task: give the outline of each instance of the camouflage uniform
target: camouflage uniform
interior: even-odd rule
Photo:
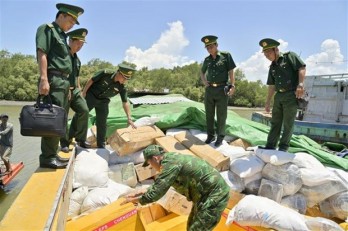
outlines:
[[[159,200],[168,190],[172,185],[176,190],[176,191],[186,196],[188,200],[193,202],[193,206],[187,224],[187,230],[212,230],[218,223],[221,217],[222,212],[226,208],[229,197],[229,187],[221,176],[220,173],[205,161],[196,157],[170,152],[163,155],[161,171],[155,182],[139,200],[142,205],[150,203]]]

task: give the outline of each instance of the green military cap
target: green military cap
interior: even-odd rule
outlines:
[[[77,20],[79,15],[83,14],[84,10],[80,7],[72,5],[61,3],[57,3],[59,4],[56,4],[57,9],[62,12],[66,13],[73,17],[76,21],[76,25],[77,23],[79,26],[79,22]]]
[[[209,35],[202,37],[201,41],[205,44],[205,48],[206,47],[209,45],[217,42],[218,37],[213,35]]]
[[[131,79],[131,78],[133,74],[136,70],[133,68],[127,65],[122,63],[123,64],[119,64],[119,66],[118,64],[119,70],[124,77],[128,80]]]
[[[88,30],[84,28],[80,28],[75,30],[74,30],[67,33],[67,37],[68,35],[70,39],[84,41],[82,42],[86,42],[85,39],[88,33]]]
[[[145,167],[149,165],[147,162],[149,158],[150,159],[153,155],[154,156],[160,155],[164,153],[164,149],[161,146],[157,145],[149,145],[143,152],[144,157],[145,161],[143,165],[141,166]]]
[[[263,52],[264,51],[271,48],[277,47],[281,44],[279,42],[273,39],[269,38],[264,38],[266,39],[262,39],[259,43],[259,45],[263,48]]]

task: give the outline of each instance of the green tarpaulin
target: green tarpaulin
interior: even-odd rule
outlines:
[[[133,121],[146,116],[151,117],[157,117],[161,119],[155,125],[164,131],[170,128],[184,128],[188,129],[192,128],[206,131],[204,104],[192,101],[189,102],[179,102],[164,104],[144,104],[132,107],[132,113]],[[232,136],[240,138],[248,142],[253,146],[260,145],[265,145],[269,128],[268,126],[243,118],[231,110],[229,110],[227,119],[226,134]],[[304,135],[293,135],[291,140],[289,152],[293,153],[298,152],[307,152],[315,157],[322,163],[327,166],[348,170],[348,160],[329,153],[320,147],[322,146]],[[109,105],[109,114],[107,124],[107,137],[117,129],[127,127],[127,121],[119,96],[113,97]],[[90,117],[90,125],[95,123],[95,113],[91,110]],[[175,95],[157,96],[150,95],[142,97],[152,98],[157,97],[169,97]]]

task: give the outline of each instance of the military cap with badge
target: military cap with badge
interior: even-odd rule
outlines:
[[[70,39],[75,40],[79,40],[85,42],[86,42],[86,37],[88,33],[88,30],[84,28],[80,28],[75,30],[74,30],[67,33],[67,35]]]
[[[217,41],[218,37],[213,35],[207,35],[203,37],[202,36],[201,40],[205,45],[205,47],[209,46],[211,44],[217,43]]]
[[[128,80],[131,79],[132,76],[136,70],[130,66],[127,65],[122,63],[123,64],[119,64],[118,67],[120,69],[118,69],[121,74],[122,74],[124,78]]]
[[[142,166],[144,167],[148,167],[146,166],[150,165],[146,162],[153,156],[155,156],[160,155],[165,153],[164,149],[161,146],[157,145],[149,145],[143,152],[144,158],[144,162]]]
[[[273,39],[269,38],[266,38],[262,39],[259,43],[260,47],[261,46],[263,50],[264,51],[268,49],[274,48],[279,46],[280,44],[279,42]]]
[[[76,20],[76,24],[78,24],[79,26],[78,17],[85,12],[84,11],[81,7],[80,7],[63,3],[59,3],[55,5],[57,6],[55,7],[59,10],[57,11],[63,12],[71,16]]]

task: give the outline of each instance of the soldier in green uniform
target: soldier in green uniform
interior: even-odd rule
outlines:
[[[221,217],[222,212],[226,208],[229,198],[229,187],[218,171],[205,161],[197,157],[171,152],[165,153],[162,147],[155,145],[150,145],[143,151],[145,160],[144,167],[150,164],[153,168],[160,172],[153,185],[148,188],[146,192],[135,193],[128,195],[123,203],[133,202],[134,203],[139,203],[143,205],[157,201],[164,196],[172,185],[178,193],[185,195],[188,200],[193,202],[193,207],[189,216],[187,224],[187,230],[212,230],[218,223]]]
[[[36,33],[36,49],[40,75],[38,88],[39,94],[45,96],[49,95],[53,104],[66,108],[68,104],[69,86],[68,76],[72,71],[72,62],[71,57],[66,39],[67,37],[65,32],[71,29],[75,24],[79,24],[77,20],[79,15],[81,15],[84,11],[83,9],[77,6],[59,3],[56,6],[58,10],[55,21],[50,23],[39,26]],[[60,137],[42,137],[41,144],[40,167],[49,168],[65,168],[68,160],[60,158],[57,154]],[[46,100],[47,96],[43,99]]]
[[[106,133],[107,127],[107,119],[109,112],[109,106],[110,98],[119,94],[123,103],[123,108],[126,114],[128,120],[128,124],[135,128],[136,128],[131,118],[131,113],[127,97],[127,91],[125,87],[126,81],[131,79],[132,76],[136,69],[124,64],[119,64],[116,71],[110,70],[103,70],[99,71],[91,78],[87,81],[86,85],[83,90],[83,96],[85,97],[89,110],[95,109],[96,116],[97,138],[97,148],[105,148]]]
[[[233,70],[236,66],[229,52],[223,52],[218,50],[217,36],[207,35],[200,40],[204,43],[209,54],[204,61],[201,70],[201,78],[205,87],[205,96],[204,100],[206,116],[207,132],[207,138],[205,142],[208,144],[212,142],[216,139],[215,146],[217,147],[221,145],[225,135],[225,127],[227,115],[228,97],[233,95],[235,87],[234,82],[234,72]],[[217,138],[215,137],[214,122],[215,112],[216,110],[217,123],[216,130]],[[228,85],[228,80],[230,81]]]
[[[86,41],[86,37],[88,33],[88,30],[84,28],[80,28],[69,32],[67,35],[69,38],[69,44],[71,57],[73,65],[73,69],[71,73],[68,78],[70,83],[70,97],[68,106],[66,109],[68,114],[70,107],[75,113],[71,122],[70,129],[66,131],[66,136],[60,139],[61,149],[64,152],[69,152],[69,144],[74,136],[79,147],[88,148],[91,146],[86,141],[87,131],[88,127],[89,111],[85,98],[82,96],[79,75],[81,66],[81,62],[77,55],[77,53],[82,47]]]
[[[274,96],[274,103],[272,111],[271,129],[268,135],[266,146],[262,148],[269,149],[276,149],[279,140],[279,142],[279,150],[283,151],[287,151],[289,147],[289,143],[293,132],[294,122],[297,112],[297,100],[303,96],[304,92],[304,82],[306,70],[306,66],[299,56],[293,52],[281,53],[277,47],[281,44],[275,40],[268,38],[260,40],[259,45],[262,47],[265,57],[272,62],[269,69],[267,84],[268,86],[268,94],[265,108],[266,112],[270,112],[270,103],[273,96]],[[280,137],[282,126],[284,127],[282,136],[280,140],[279,139]]]

